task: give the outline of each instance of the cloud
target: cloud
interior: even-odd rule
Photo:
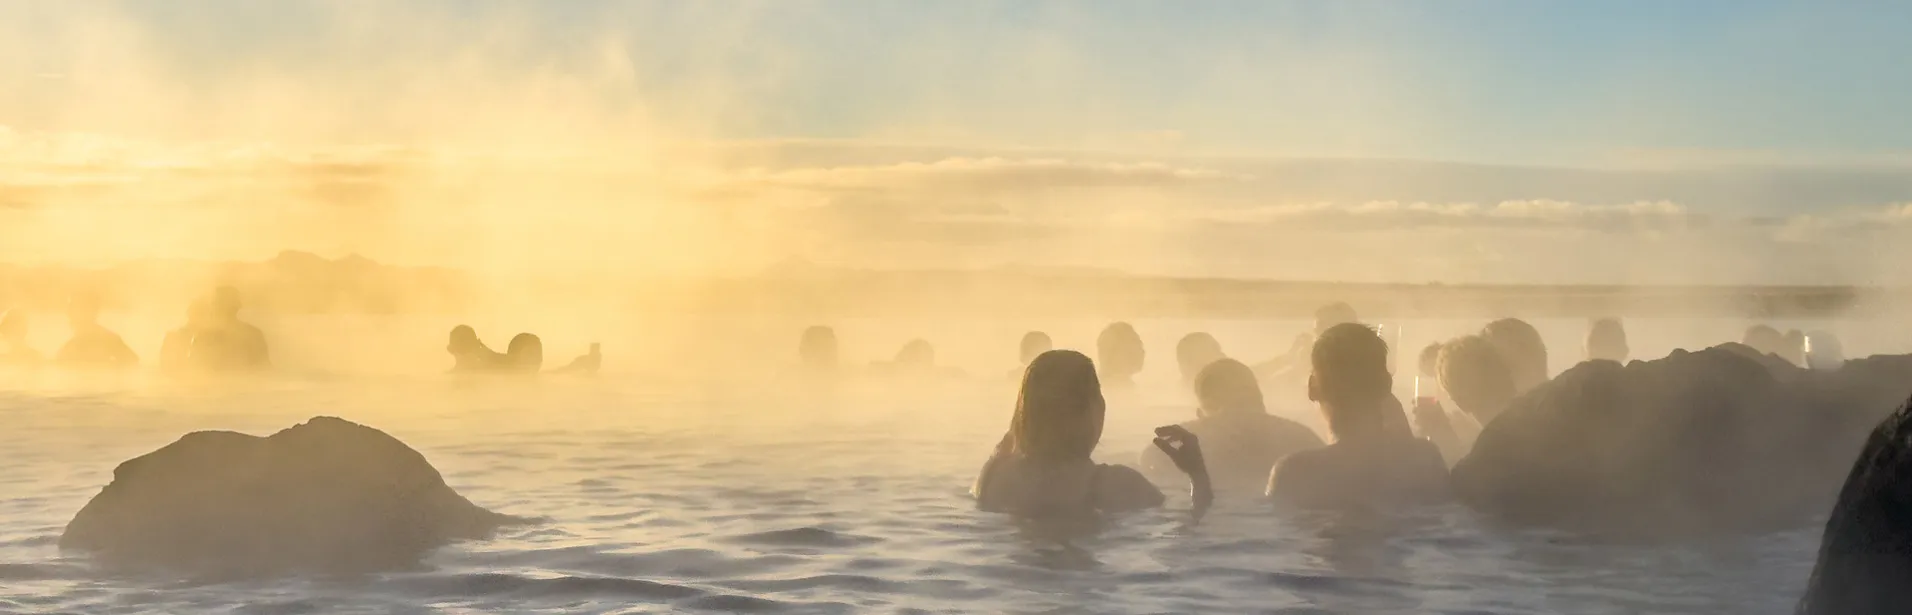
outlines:
[[[884,165],[745,170],[729,180],[745,185],[824,192],[902,191],[907,192],[949,192],[976,195],[996,195],[1085,188],[1164,188],[1244,180],[1242,176],[1212,170],[1174,166],[1155,162],[1093,162],[1058,159],[966,158],[955,157],[929,162],[902,162]]]
[[[1264,224],[1277,227],[1323,229],[1343,231],[1429,229],[1565,229],[1610,232],[1637,231],[1667,231],[1703,228],[1712,223],[1709,216],[1692,213],[1687,207],[1669,201],[1645,201],[1615,204],[1582,204],[1565,201],[1540,199],[1504,201],[1495,204],[1374,201],[1359,203],[1317,203],[1206,210],[1193,216],[1198,220],[1221,224]]]

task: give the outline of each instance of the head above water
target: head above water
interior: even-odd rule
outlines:
[[[834,367],[838,361],[838,341],[833,329],[825,326],[811,326],[802,333],[799,344],[799,356],[802,364],[813,367]]]
[[[1422,349],[1417,361],[1417,374],[1423,378],[1434,379],[1438,378],[1439,359],[1443,346],[1442,342],[1433,342]]]
[[[1309,381],[1310,400],[1318,402],[1326,416],[1330,430],[1340,439],[1350,435],[1382,427],[1386,418],[1381,402],[1392,398],[1392,375],[1388,370],[1388,346],[1373,329],[1356,323],[1344,323],[1330,328],[1317,338],[1311,352],[1312,372]]]
[[[1795,365],[1806,366],[1807,360],[1805,349],[1807,338],[1806,334],[1798,329],[1790,329],[1783,336],[1780,351],[1776,354]]]
[[[1324,333],[1329,329],[1338,325],[1360,322],[1358,315],[1352,306],[1344,302],[1335,302],[1316,309],[1314,316],[1314,333],[1318,336]]]
[[[1117,322],[1109,325],[1099,334],[1097,341],[1097,359],[1104,374],[1112,378],[1128,379],[1141,371],[1145,361],[1145,351],[1140,336],[1132,326],[1125,322]]]
[[[1548,380],[1550,374],[1546,347],[1539,333],[1531,324],[1516,318],[1504,318],[1490,323],[1483,328],[1481,336],[1500,351],[1513,378],[1517,391],[1524,392],[1538,386]]]
[[[1479,336],[1468,336],[1444,343],[1439,360],[1439,377],[1443,388],[1456,406],[1486,424],[1516,398],[1518,391],[1512,371],[1506,363],[1503,353],[1490,342]]]
[[[511,339],[507,347],[506,358],[510,365],[517,370],[534,372],[541,369],[543,352],[541,339],[531,333],[521,333]]]
[[[1041,354],[1053,349],[1053,343],[1051,339],[1046,333],[1038,331],[1027,332],[1023,337],[1019,345],[1019,362],[1026,366]]]
[[[935,363],[935,349],[927,340],[913,339],[905,344],[899,351],[894,360],[896,364],[903,367],[919,369],[933,367]]]
[[[1196,332],[1185,335],[1176,345],[1176,357],[1184,382],[1193,382],[1211,363],[1227,358],[1221,346],[1213,336],[1205,332]]]
[[[1809,347],[1805,355],[1805,362],[1807,367],[1817,370],[1830,370],[1837,369],[1845,363],[1846,358],[1839,338],[1830,331],[1816,330],[1804,336],[1807,341],[1804,345]]]
[[[1266,415],[1266,406],[1258,379],[1252,368],[1234,359],[1222,358],[1205,365],[1193,380],[1193,388],[1200,405],[1198,413],[1201,417],[1254,415]]]
[[[1009,448],[1006,452],[1027,458],[1048,461],[1087,461],[1097,445],[1103,428],[1105,407],[1095,364],[1085,355],[1071,350],[1051,350],[1036,357],[1025,370],[1014,416],[1005,442]]]
[[[456,326],[450,331],[447,349],[451,354],[460,355],[475,351],[482,347],[482,343],[479,339],[473,327],[461,324]]]
[[[1758,324],[1748,328],[1745,332],[1742,339],[1743,344],[1765,354],[1781,354],[1784,350],[1784,337],[1776,328],[1763,324]]]
[[[1583,345],[1587,360],[1609,360],[1624,363],[1630,356],[1630,350],[1625,329],[1621,321],[1616,318],[1602,318],[1591,322]]]

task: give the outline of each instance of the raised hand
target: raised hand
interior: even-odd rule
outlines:
[[[1178,425],[1171,425],[1156,428],[1153,443],[1172,460],[1179,469],[1190,476],[1192,488],[1191,496],[1198,514],[1206,509],[1213,500],[1212,490],[1198,438],[1186,429]]]

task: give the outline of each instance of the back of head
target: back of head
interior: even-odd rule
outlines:
[[[520,333],[511,340],[507,348],[507,360],[516,369],[526,371],[535,371],[541,368],[542,362],[542,342],[536,335],[528,333]]]
[[[1252,368],[1234,359],[1224,358],[1206,364],[1194,379],[1193,388],[1201,404],[1200,413],[1204,417],[1225,415],[1266,414],[1265,403],[1258,379]]]
[[[804,331],[801,337],[799,347],[799,355],[802,362],[807,365],[819,367],[835,366],[838,359],[838,341],[833,329],[823,326],[811,326]]]
[[[1105,373],[1115,377],[1128,378],[1141,371],[1145,360],[1145,352],[1139,335],[1131,325],[1125,322],[1116,322],[1107,326],[1097,338],[1097,357]]]
[[[1051,350],[1036,357],[1025,370],[1015,412],[1007,440],[1008,452],[1028,458],[1052,461],[1087,460],[1099,441],[1105,407],[1094,363],[1085,355],[1071,350]]]
[[[1500,350],[1480,336],[1468,336],[1444,343],[1439,360],[1439,375],[1442,386],[1456,406],[1481,420],[1485,425],[1518,395],[1514,378]]]
[[[1033,361],[1038,355],[1053,349],[1053,342],[1047,334],[1039,331],[1033,331],[1025,334],[1021,340],[1019,347],[1019,360],[1021,364],[1026,365]]]
[[[1342,324],[1359,323],[1358,315],[1351,305],[1344,302],[1335,302],[1316,309],[1314,314],[1316,335],[1322,334],[1329,329]]]
[[[919,339],[913,339],[904,345],[896,356],[895,361],[898,365],[915,368],[925,368],[935,366],[935,351],[933,346],[925,340]]]
[[[1438,378],[1439,361],[1443,346],[1442,342],[1435,342],[1425,346],[1418,357],[1417,366],[1417,372],[1419,376],[1426,378]]]
[[[1807,367],[1818,370],[1828,370],[1840,368],[1845,362],[1842,344],[1836,336],[1829,331],[1817,330],[1805,336],[1805,362]]]
[[[1807,342],[1807,335],[1799,329],[1790,329],[1782,337],[1782,344],[1778,355],[1795,365],[1803,366],[1807,364],[1805,349]]]
[[[1176,349],[1177,362],[1185,381],[1193,381],[1207,366],[1226,357],[1218,341],[1210,334],[1203,332],[1195,332],[1184,336],[1178,343]]]
[[[1525,321],[1514,318],[1504,318],[1490,323],[1484,327],[1481,335],[1495,348],[1499,350],[1514,379],[1517,390],[1523,392],[1544,383],[1549,377],[1547,350],[1538,330]]]
[[[1613,318],[1596,319],[1590,324],[1585,342],[1586,358],[1590,360],[1609,360],[1623,363],[1630,357],[1630,349],[1624,327],[1620,320]]]
[[[1322,403],[1328,414],[1329,428],[1339,436],[1364,426],[1380,426],[1385,418],[1378,403],[1392,398],[1392,375],[1388,370],[1388,347],[1374,330],[1356,323],[1345,323],[1331,327],[1317,338],[1311,352],[1312,374],[1310,381],[1311,398]]]
[[[461,324],[456,326],[450,331],[447,350],[454,354],[461,354],[475,350],[480,343],[473,327]]]
[[[1771,354],[1779,354],[1783,351],[1784,337],[1779,331],[1772,327],[1764,324],[1759,324],[1748,328],[1742,337],[1742,343],[1762,353]]]

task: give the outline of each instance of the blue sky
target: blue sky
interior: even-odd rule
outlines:
[[[285,248],[440,262],[496,247],[441,242],[427,254],[415,238],[451,212],[505,237],[534,224],[620,248],[628,231],[680,239],[634,260],[669,258],[716,241],[764,246],[723,263],[738,268],[785,259],[930,267],[1049,263],[1180,273],[1359,279],[1872,281],[1899,270],[1895,244],[1912,245],[1911,2],[1746,0],[1458,1],[819,1],[192,0],[103,2],[0,1],[0,212],[15,211],[0,258],[45,257],[98,224],[92,213],[148,202],[154,218],[125,223],[131,233],[171,224],[176,235],[145,240],[139,256],[206,247],[177,211],[225,208],[204,223],[248,230],[220,256],[268,255]],[[445,192],[467,180],[443,160],[552,151],[591,152],[589,163],[486,163],[487,188]],[[1446,260],[1422,273],[1392,270],[1408,240]],[[558,182],[569,193],[550,207],[528,208],[501,195],[543,197]],[[605,211],[642,210],[640,227],[603,223]],[[538,258],[577,249],[574,243],[532,249]],[[579,167],[616,171],[580,180]]]
[[[854,138],[919,132],[1008,144],[1078,146],[1140,132],[1179,131],[1197,149],[1307,156],[1395,157],[1515,163],[1596,164],[1639,150],[1724,151],[1807,157],[1854,157],[1912,150],[1912,122],[1901,119],[1912,100],[1912,41],[1901,30],[1912,21],[1912,4],[1900,2],[1783,2],[1770,0],[1361,2],[1329,0],[856,2],[852,1],[561,2],[437,1],[406,3],[409,22],[380,41],[338,36],[353,3],[198,1],[121,4],[184,78],[211,80],[269,63],[291,70],[405,52],[408,31],[455,41],[461,31],[509,22],[526,43],[513,58],[529,65],[563,66],[593,37],[614,34],[623,42],[651,104],[666,108],[677,89],[721,84],[760,102],[708,128],[718,136]],[[59,21],[73,11],[64,3],[9,0],[8,21],[32,36],[35,21]],[[40,47],[41,61],[53,71],[65,63],[58,44]]]

